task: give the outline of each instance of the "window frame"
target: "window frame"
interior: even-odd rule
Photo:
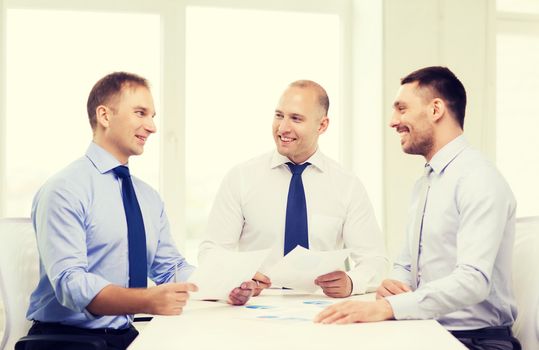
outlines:
[[[381,169],[373,169],[367,164],[359,166],[361,159],[366,153],[365,149],[358,150],[358,127],[354,125],[354,115],[358,110],[353,98],[358,79],[346,72],[353,72],[353,53],[358,51],[358,45],[353,43],[354,30],[353,21],[355,0],[338,0],[329,2],[322,0],[297,0],[292,2],[281,0],[269,2],[261,0],[229,0],[225,2],[217,0],[185,0],[181,1],[157,0],[152,2],[120,0],[115,1],[97,0],[90,2],[83,0],[49,0],[45,2],[38,0],[0,0],[0,17],[2,25],[0,29],[0,47],[6,52],[6,18],[8,9],[63,10],[102,12],[128,12],[157,14],[161,17],[162,29],[161,56],[162,60],[160,89],[162,93],[161,101],[162,131],[160,149],[159,176],[159,190],[167,208],[172,234],[180,250],[185,248],[185,209],[186,205],[185,162],[185,56],[185,13],[188,6],[202,6],[256,10],[279,11],[292,11],[337,14],[341,22],[341,58],[340,90],[342,94],[339,101],[342,117],[340,124],[340,159],[344,167],[357,172],[360,167],[365,175],[369,170],[373,179],[381,174]],[[8,150],[5,142],[6,110],[5,106],[7,89],[6,80],[2,79],[0,87],[0,217],[4,217],[7,205],[5,196],[6,182],[6,163],[4,155]],[[0,72],[2,77],[6,77],[6,54],[0,54]],[[380,187],[373,190],[381,199],[381,182]],[[372,135],[372,131],[361,131],[362,135]],[[374,126],[374,130],[380,129],[382,122]],[[377,217],[383,222],[380,209]],[[381,150],[381,134],[379,141]],[[380,159],[373,163],[381,163]]]

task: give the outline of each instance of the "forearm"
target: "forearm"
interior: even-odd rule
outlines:
[[[151,313],[149,305],[149,289],[139,288],[125,288],[114,285],[108,285],[99,292],[87,306],[86,309],[94,315],[120,315],[142,313]]]
[[[481,272],[468,266],[463,267],[461,266],[455,270],[452,274],[444,278],[427,283],[421,286],[414,293],[404,293],[386,298],[393,308],[394,314],[396,319],[425,319],[438,318],[443,315],[483,301],[488,296],[489,286],[488,281]]]

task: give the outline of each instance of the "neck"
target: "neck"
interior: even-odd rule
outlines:
[[[301,164],[308,160],[317,151],[317,146],[314,150],[306,155],[296,156],[288,156],[287,158],[292,162],[295,164]]]
[[[459,128],[455,128],[436,134],[438,135],[434,135],[434,142],[433,146],[431,150],[425,157],[426,161],[430,162],[434,155],[441,149],[446,145],[455,139],[463,134],[463,130]]]
[[[120,153],[111,143],[107,142],[104,138],[99,136],[98,134],[94,134],[93,141],[96,144],[108,152],[122,164],[124,165],[128,163],[128,157],[125,156]]]

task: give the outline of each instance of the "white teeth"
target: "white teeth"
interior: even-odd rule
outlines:
[[[290,138],[282,137],[281,135],[281,140],[285,142],[289,142],[293,140]]]

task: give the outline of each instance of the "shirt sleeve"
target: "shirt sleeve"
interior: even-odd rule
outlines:
[[[37,242],[41,263],[47,275],[59,303],[65,307],[77,312],[83,312],[91,319],[96,317],[87,311],[86,307],[101,290],[111,283],[100,276],[89,272],[88,266],[84,212],[87,207],[83,202],[87,199],[84,193],[77,193],[76,189],[68,184],[56,182],[42,189],[40,202],[36,205],[33,215],[34,227],[36,231]]]
[[[238,244],[244,223],[241,205],[241,200],[240,183],[241,179],[239,169],[235,168],[225,176],[216,196],[212,209],[209,216],[208,223],[204,238],[200,245],[199,254],[199,261],[203,259],[206,253],[213,248],[217,246],[230,250],[237,250]]]
[[[160,225],[158,243],[156,253],[150,269],[150,278],[157,284],[172,282],[182,282],[187,281],[190,276],[195,269],[195,267],[189,264],[184,257],[180,254],[175,245],[170,232],[170,225],[162,202],[159,198],[161,208]]]
[[[487,298],[491,285],[491,278],[494,265],[509,217],[514,216],[514,201],[510,190],[505,182],[491,169],[473,172],[462,178],[456,189],[455,198],[459,211],[459,226],[456,230],[457,263],[455,269],[447,276],[421,285],[416,291],[387,297],[387,301],[391,304],[396,319],[425,319],[436,318],[449,313],[480,302]],[[501,247],[506,250],[512,247]]]
[[[355,179],[350,195],[350,203],[348,208],[343,226],[343,237],[345,248],[351,249],[351,269],[347,272],[353,283],[353,294],[362,294],[376,290],[387,273],[389,263],[386,254],[384,240],[381,231],[375,218],[373,209],[367,194],[363,186],[358,179]]]

